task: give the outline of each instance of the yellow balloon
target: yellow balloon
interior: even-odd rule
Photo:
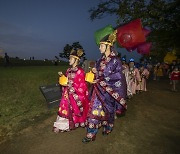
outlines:
[[[171,51],[173,52],[168,52],[164,58],[164,62],[168,64],[171,64],[173,60],[176,60],[177,58],[177,56],[175,54],[175,50]]]

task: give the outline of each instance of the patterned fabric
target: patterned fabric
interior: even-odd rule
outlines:
[[[68,85],[62,89],[63,91],[62,97],[60,102],[58,114],[58,117],[62,117],[61,118],[57,118],[56,122],[54,123],[54,127],[59,127],[57,128],[61,130],[60,124],[65,125],[64,121],[67,121],[66,126],[68,122],[69,128],[69,129],[73,129],[80,126],[85,126],[85,123],[87,116],[89,106],[88,95],[88,91],[87,86],[85,80],[85,74],[83,70],[83,69],[76,67],[72,68],[69,68],[66,73],[66,75],[68,78]],[[62,123],[61,124],[62,119],[63,118],[64,118]],[[61,121],[57,120],[60,119]]]
[[[149,71],[146,69],[145,69],[141,72],[140,73],[141,81],[139,85],[140,86],[140,90],[145,91],[147,91],[146,82],[147,78],[148,80],[149,75]]]
[[[116,54],[112,51],[110,55],[106,58],[105,56],[102,57],[97,61],[96,66],[97,71],[96,78],[97,83],[93,85],[93,89],[88,116],[87,123],[86,122],[87,128],[87,138],[91,138],[97,134],[98,128],[102,126],[106,129],[111,129],[112,130],[114,122],[114,117],[116,110],[119,113],[123,112],[127,107],[125,100],[126,96],[126,83],[124,74],[122,72],[122,66],[120,61],[116,56]]]
[[[129,76],[128,74],[129,78],[129,82],[130,88],[132,94],[136,94],[136,90],[140,90],[140,85],[139,84],[141,80],[140,74],[138,69],[136,68],[130,68],[129,71]]]
[[[127,96],[132,96],[133,95],[132,92],[131,87],[131,83],[129,79],[130,78],[129,75],[130,75],[129,72],[129,66],[125,64],[121,66],[123,66],[123,73],[124,73],[127,85]]]

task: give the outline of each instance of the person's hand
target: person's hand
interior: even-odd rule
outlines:
[[[95,80],[90,83],[94,84],[98,82],[97,81]]]
[[[97,73],[97,69],[96,68],[92,68],[92,71],[95,75]]]
[[[96,80],[92,80],[94,81],[90,83],[94,84],[96,83],[100,80],[97,79]]]
[[[64,74],[62,72],[58,72],[58,74],[60,77]]]
[[[142,81],[137,81],[138,86],[140,84],[141,84]]]

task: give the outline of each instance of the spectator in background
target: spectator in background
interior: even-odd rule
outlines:
[[[4,58],[5,63],[5,67],[9,66],[10,64],[10,59],[8,55],[7,54],[6,52]]]
[[[140,91],[147,91],[147,86],[146,88],[147,83],[146,85],[147,81],[147,80],[149,77],[149,72],[147,68],[145,68],[142,64],[139,69],[141,80],[140,84],[137,86],[140,86]]]
[[[177,86],[178,82],[180,79],[180,72],[177,66],[175,66],[173,71],[171,72],[170,79],[172,82],[172,91],[177,91]]]
[[[157,79],[158,80],[162,79],[163,75],[163,67],[161,63],[158,63],[157,66],[157,73],[156,71],[157,75],[156,73]]]

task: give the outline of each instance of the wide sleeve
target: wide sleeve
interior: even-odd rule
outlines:
[[[138,82],[142,81],[141,80],[141,76],[139,71],[136,67],[135,69],[135,77]]]
[[[125,78],[123,71],[122,65],[119,59],[117,58],[113,58],[109,63],[106,69],[105,70],[104,75],[104,79],[107,81],[111,82],[115,82],[122,79],[123,78]]]
[[[84,70],[80,69],[76,72],[76,74],[74,80],[74,86],[75,92],[80,98],[81,99],[87,95],[88,95],[87,92],[87,85],[85,81],[85,74]]]
[[[148,70],[146,69],[145,75],[147,79],[149,78],[149,74],[150,74]]]

